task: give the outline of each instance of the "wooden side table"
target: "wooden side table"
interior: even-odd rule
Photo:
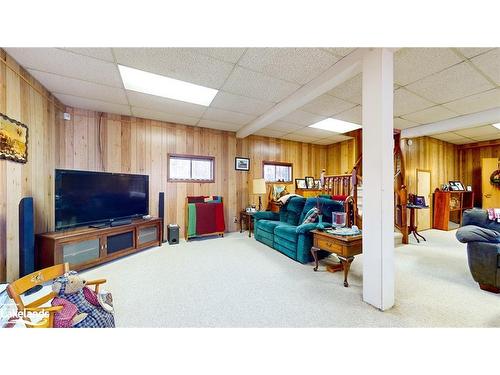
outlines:
[[[418,244],[420,241],[417,236],[421,237],[425,242],[426,240],[418,231],[415,218],[415,210],[418,209],[427,209],[430,207],[428,206],[421,206],[409,204],[408,203],[407,208],[410,209],[410,214],[409,233],[407,234],[413,234]]]
[[[341,262],[342,268],[344,272],[344,287],[348,287],[349,285],[347,280],[350,266],[354,259],[354,256],[362,253],[362,235],[350,236],[343,236],[335,235],[322,231],[314,230],[310,232],[313,234],[313,247],[310,249],[315,262],[314,272],[318,270],[318,261],[317,252],[320,250],[324,250],[337,255]]]
[[[243,223],[245,222],[246,227],[249,233],[248,236],[251,237],[251,234],[254,228],[253,217],[254,213],[256,212],[247,212],[243,209],[240,213],[240,219],[239,217],[240,225],[240,233],[242,233],[243,229]]]

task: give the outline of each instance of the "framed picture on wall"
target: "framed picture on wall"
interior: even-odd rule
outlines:
[[[296,190],[297,189],[307,189],[306,179],[295,179]]]
[[[314,177],[308,176],[305,177],[305,178],[307,189],[313,189],[314,187]]]
[[[235,159],[235,170],[242,171],[249,171],[250,165],[250,160],[249,158],[237,157]]]
[[[27,162],[28,132],[28,127],[20,122],[0,113],[0,159],[8,159],[16,162],[25,163]]]

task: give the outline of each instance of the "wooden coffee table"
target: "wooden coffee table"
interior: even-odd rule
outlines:
[[[317,252],[320,250],[324,250],[337,255],[341,262],[341,265],[344,272],[344,287],[348,287],[349,285],[347,280],[350,267],[355,255],[358,255],[362,253],[362,235],[350,236],[343,236],[335,235],[323,231],[315,230],[311,231],[313,235],[313,247],[310,249],[315,262],[314,272],[318,270],[318,261]]]

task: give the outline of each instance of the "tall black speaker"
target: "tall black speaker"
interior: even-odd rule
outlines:
[[[164,192],[159,192],[159,196],[158,213],[159,218],[163,219],[162,220],[162,230],[165,226],[164,225],[165,221],[164,214],[164,208],[165,196]],[[162,242],[165,243],[166,241],[165,231],[163,229],[162,231]]]
[[[34,272],[36,267],[35,250],[34,218],[34,203],[32,197],[26,197],[21,199],[19,206],[19,272],[21,277]],[[36,292],[42,288],[42,285],[36,285],[24,293],[24,295],[29,295]]]

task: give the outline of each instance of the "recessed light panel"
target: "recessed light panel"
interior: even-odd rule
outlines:
[[[126,89],[143,93],[201,105],[205,106],[209,106],[219,90],[209,88],[179,80],[120,65],[118,65],[123,82]]]
[[[357,124],[331,118],[326,119],[318,122],[309,126],[309,127],[321,129],[329,131],[336,133],[344,133],[361,128],[361,126]]]
[[[500,123],[496,123],[491,125],[495,126],[494,127],[500,130]]]

